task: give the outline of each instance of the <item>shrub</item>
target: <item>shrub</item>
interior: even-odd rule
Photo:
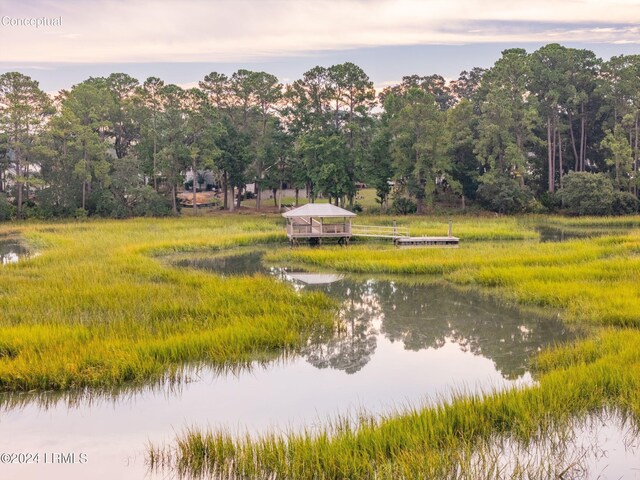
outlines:
[[[562,198],[558,193],[545,191],[540,196],[539,200],[542,206],[547,212],[552,213],[557,212],[561,208],[562,204]]]
[[[9,220],[15,215],[15,206],[11,205],[4,194],[0,194],[0,221],[4,221]]]
[[[77,207],[76,198],[68,191],[63,195],[58,191],[51,188],[44,188],[36,192],[36,203],[42,213],[43,218],[68,217],[73,217]]]
[[[102,217],[119,218],[125,218],[129,216],[129,212],[125,206],[115,198],[111,191],[107,189],[102,189],[100,190],[95,190],[92,194],[89,201],[89,209],[91,213]]]
[[[476,194],[477,199],[484,208],[500,213],[518,213],[535,211],[539,208],[539,204],[535,200],[534,194],[530,188],[526,186],[522,186],[515,180],[505,175],[497,175],[487,174],[480,178],[481,183]]]
[[[601,173],[575,172],[569,172],[564,179],[564,185],[559,194],[563,201],[569,213],[580,216],[591,215],[612,215],[615,196],[613,185],[609,177]]]
[[[417,209],[417,204],[411,200],[405,197],[394,197],[391,208],[392,213],[400,215],[404,215],[416,213]]]
[[[615,215],[626,215],[633,214],[637,213],[639,209],[640,203],[636,197],[632,194],[628,192],[615,192],[614,195],[612,207],[612,213]]]
[[[138,216],[151,216],[155,217],[168,216],[172,214],[172,205],[170,200],[157,192],[151,186],[144,186],[136,189],[135,194],[135,201],[132,210],[133,215]]]
[[[88,211],[82,208],[77,208],[75,212],[74,217],[79,220],[83,220],[87,218],[88,216]]]

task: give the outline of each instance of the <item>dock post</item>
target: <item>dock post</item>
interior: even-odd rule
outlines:
[[[448,225],[448,237],[452,237],[452,222],[453,221],[449,220]]]

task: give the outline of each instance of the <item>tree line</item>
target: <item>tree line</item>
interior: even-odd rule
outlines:
[[[196,191],[204,186],[204,171],[222,193],[221,208],[230,209],[240,205],[247,184],[255,183],[256,209],[262,209],[260,192],[288,187],[305,191],[312,201],[321,195],[336,204],[356,209],[357,185],[366,184],[375,188],[381,211],[426,213],[441,201],[464,207],[468,201],[499,212],[553,211],[562,208],[577,214],[635,213],[638,209],[638,169],[640,93],[640,55],[616,56],[605,62],[590,51],[549,44],[530,54],[522,49],[507,49],[490,69],[474,68],[449,81],[439,75],[405,76],[399,84],[377,92],[367,74],[354,63],[312,68],[291,84],[284,85],[272,74],[241,69],[229,76],[212,71],[195,88],[185,89],[152,76],[141,83],[124,72],[88,79],[52,97],[41,90],[37,81],[16,71],[0,75],[0,218],[53,217],[96,215],[115,217],[177,214],[177,193],[184,188],[186,171],[194,172],[187,186],[196,205]]]

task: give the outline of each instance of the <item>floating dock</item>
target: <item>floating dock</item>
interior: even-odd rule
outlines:
[[[399,237],[394,240],[395,246],[442,246],[457,247],[459,244],[459,238],[451,236],[451,237],[445,236],[447,237]]]

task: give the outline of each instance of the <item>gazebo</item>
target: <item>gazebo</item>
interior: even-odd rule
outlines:
[[[356,214],[344,209],[330,204],[320,203],[312,203],[287,211],[281,215],[287,219],[287,224],[286,229],[288,237],[292,243],[297,243],[299,239],[309,239],[309,243],[321,243],[323,238],[336,238],[342,243],[348,243],[349,239],[352,235],[351,218],[356,216]]]

